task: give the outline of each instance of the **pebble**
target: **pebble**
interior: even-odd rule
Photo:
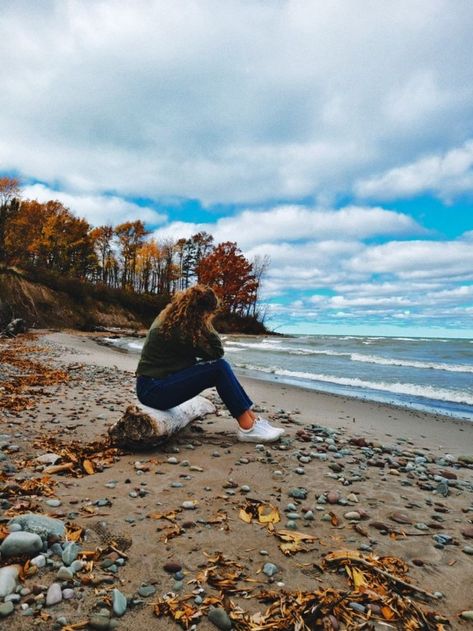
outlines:
[[[156,589],[157,588],[152,585],[142,585],[138,590],[138,594],[143,597],[149,597],[155,594],[156,593]]]
[[[226,612],[223,608],[217,607],[218,608],[211,607],[208,613],[208,617],[209,621],[213,623],[216,627],[222,631],[230,631],[232,628],[232,624],[231,620]]]
[[[170,464],[178,465],[178,459],[175,457],[170,457],[167,459],[167,463]]]
[[[195,502],[190,500],[186,500],[181,505],[183,509],[190,510],[195,510],[196,508],[196,504]]]
[[[473,555],[473,546],[464,546],[463,549],[462,549],[465,554],[469,555]]]
[[[14,605],[13,602],[9,601],[4,603],[0,604],[0,618],[4,618],[13,613],[14,609]]]
[[[390,516],[391,520],[395,521],[396,523],[403,524],[412,524],[412,520],[409,517],[409,516],[403,513],[397,512],[398,513],[394,513]]]
[[[127,598],[116,588],[112,590],[112,606],[114,614],[119,617],[123,616],[127,608]]]
[[[62,590],[63,599],[66,600],[70,600],[74,598],[75,596],[75,592],[74,590],[70,588],[67,588]]]
[[[361,514],[355,511],[350,511],[346,513],[345,512],[344,516],[346,519],[354,521],[359,521],[361,518]]]
[[[21,567],[20,565],[11,565],[0,568],[0,598],[3,598],[15,591],[19,574]]]
[[[46,557],[43,555],[39,555],[30,560],[30,564],[35,566],[39,568],[41,568],[45,567],[46,563]]]
[[[57,499],[50,499],[46,501],[46,503],[49,507],[56,508],[62,505],[61,501]]]
[[[64,547],[62,554],[62,559],[65,565],[69,565],[76,560],[78,555],[80,551],[80,546],[73,542],[68,542]]]
[[[61,538],[65,536],[65,524],[60,520],[49,517],[41,514],[29,513],[17,516],[11,519],[8,523],[9,527],[12,524],[19,524],[23,531],[37,534],[44,540],[50,536],[55,535]]]
[[[182,570],[182,565],[177,562],[169,562],[163,565],[163,569],[167,572],[173,574]]]
[[[296,487],[289,490],[289,496],[294,498],[297,499],[305,499],[307,498],[308,490],[302,487]]]
[[[359,613],[364,613],[366,609],[364,606],[359,603],[355,602],[349,602],[348,605],[350,608]]]
[[[461,530],[461,534],[466,538],[473,538],[473,526],[467,526],[469,527],[464,528]]]
[[[0,546],[1,555],[6,557],[11,556],[34,555],[42,549],[42,541],[40,536],[33,533],[21,531],[9,533]]]
[[[52,583],[49,588],[46,595],[46,606],[52,606],[62,601],[62,593],[61,586],[57,583]]]
[[[433,539],[439,544],[443,546],[445,545],[449,545],[453,543],[453,539],[454,538],[449,535],[445,534],[441,533],[443,534],[439,534],[433,535]]]
[[[271,577],[275,575],[278,571],[278,567],[274,564],[269,562],[264,564],[262,572],[269,577]]]
[[[465,620],[473,621],[473,610],[467,610],[460,613],[460,617]]]
[[[57,573],[56,577],[61,580],[72,580],[73,576],[73,575],[72,571],[68,568],[64,566],[63,566],[61,567],[60,567]]]
[[[339,492],[337,491],[329,491],[327,494],[326,501],[330,504],[337,504],[339,501],[341,497]]]
[[[88,622],[88,626],[92,627],[94,629],[99,630],[109,630],[111,621],[110,618],[104,615],[99,614],[95,614],[90,617]]]

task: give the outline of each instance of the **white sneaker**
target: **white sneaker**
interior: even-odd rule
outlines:
[[[268,420],[262,417],[258,416],[257,418],[261,424],[265,425],[273,430],[274,430],[278,431],[280,436],[284,434],[285,433],[285,429],[272,426]]]
[[[284,432],[284,429],[276,428],[271,425],[267,420],[257,417],[254,422],[253,426],[247,430],[243,429],[240,427],[237,434],[239,442],[250,442],[261,443],[277,441]]]

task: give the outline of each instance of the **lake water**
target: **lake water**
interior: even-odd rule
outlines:
[[[239,374],[347,396],[388,403],[473,420],[473,339],[448,339],[393,337],[301,335],[284,337],[223,335],[226,356]],[[130,338],[116,338],[108,341],[130,352],[139,354],[144,341]]]

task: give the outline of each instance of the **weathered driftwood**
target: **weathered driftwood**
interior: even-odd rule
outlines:
[[[171,436],[188,425],[193,420],[215,412],[215,406],[206,398],[198,396],[178,406],[167,411],[159,411],[139,403],[129,406],[122,417],[108,430],[112,443],[118,446],[136,449],[145,449],[157,446],[168,440]]]
[[[2,332],[2,337],[14,337],[19,334],[27,332],[27,326],[24,320],[20,318],[17,318],[10,321],[9,323]]]

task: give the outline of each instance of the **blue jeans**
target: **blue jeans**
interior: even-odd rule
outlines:
[[[192,398],[208,388],[215,387],[222,400],[233,417],[237,418],[252,406],[252,402],[237,379],[231,367],[226,360],[221,359],[199,362],[186,369],[171,374],[161,379],[141,375],[137,377],[136,390],[139,401],[145,405],[160,410],[167,410],[180,404]]]

